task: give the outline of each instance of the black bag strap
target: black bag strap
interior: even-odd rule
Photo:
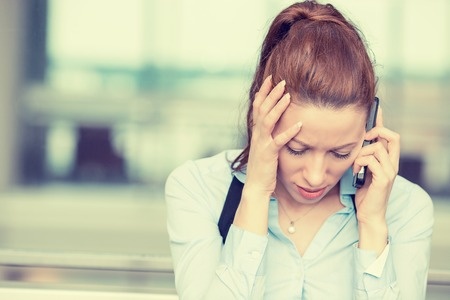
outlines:
[[[242,182],[238,180],[236,176],[234,176],[230,185],[226,198],[219,220],[218,224],[219,230],[223,240],[224,244],[230,227],[232,223],[241,198],[243,186]]]

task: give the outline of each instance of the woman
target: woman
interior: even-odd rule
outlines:
[[[400,151],[399,135],[383,126],[382,113],[378,113],[376,127],[366,132],[365,127],[375,96],[376,82],[373,66],[358,30],[332,6],[308,1],[291,5],[275,17],[265,38],[249,96],[250,102],[247,118],[248,144],[244,150],[225,151],[213,157],[185,163],[170,175],[166,184],[166,197],[168,208],[168,225],[175,272],[176,286],[181,299],[424,299],[425,295],[433,219],[432,202],[426,192],[418,186],[397,175]],[[243,183],[242,196],[224,245],[217,226],[233,176]],[[366,183],[357,190],[352,186],[352,175],[363,167],[369,169]],[[372,144],[362,147],[363,140],[374,140]]]

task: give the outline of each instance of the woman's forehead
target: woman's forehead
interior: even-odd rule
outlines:
[[[333,143],[346,143],[359,139],[365,128],[365,122],[366,116],[361,110],[351,107],[337,109],[317,107],[312,105],[290,105],[281,118],[280,125],[286,129],[293,124],[298,122],[302,122],[302,128],[296,138],[308,144],[322,141],[326,139]]]

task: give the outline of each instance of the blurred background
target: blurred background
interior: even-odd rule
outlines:
[[[0,0],[0,7],[0,182],[0,294],[48,289],[52,294],[67,290],[126,293],[132,299],[151,294],[159,295],[157,299],[176,299],[165,223],[164,182],[170,171],[186,160],[204,157],[229,148],[242,147],[247,94],[262,39],[272,19],[280,10],[293,2],[276,0],[112,0]],[[379,77],[378,94],[382,102],[385,124],[402,135],[401,174],[425,188],[432,196],[435,206],[436,225],[433,239],[428,299],[447,299],[450,294],[450,241],[447,232],[450,228],[450,82],[450,1],[434,0],[426,3],[416,0],[329,0],[363,30],[376,62],[376,70]]]

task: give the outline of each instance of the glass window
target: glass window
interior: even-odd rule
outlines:
[[[0,220],[4,265],[29,261],[20,271],[10,270],[2,275],[4,280],[14,281],[14,272],[20,273],[19,280],[33,282],[30,271],[42,256],[52,269],[41,276],[57,276],[74,280],[79,274],[54,272],[66,268],[128,270],[142,282],[156,280],[151,270],[165,274],[166,285],[173,289],[170,274],[171,263],[165,227],[164,182],[170,171],[186,160],[204,157],[225,149],[241,147],[243,143],[245,104],[261,41],[273,16],[291,2],[272,0],[222,1],[194,0],[88,0],[31,0],[16,8],[26,16],[17,23],[27,29],[25,46],[31,58],[24,72],[25,80],[18,80],[17,108],[9,108],[19,117],[15,128],[19,133],[18,150],[2,161],[17,161],[17,174],[10,176],[11,185],[1,194]],[[450,211],[450,148],[448,110],[447,105],[450,61],[449,1],[437,0],[424,6],[421,1],[365,1],[333,0],[333,4],[347,15],[361,28],[374,55],[379,79],[379,95],[383,104],[386,124],[402,135],[401,174],[420,184],[433,196],[436,207],[436,231],[433,243],[431,269],[450,270],[449,242],[444,233],[445,219]],[[104,280],[111,283],[125,280],[111,274]],[[139,265],[143,265],[147,275],[140,277]],[[41,70],[41,76],[36,76],[35,70]]]

